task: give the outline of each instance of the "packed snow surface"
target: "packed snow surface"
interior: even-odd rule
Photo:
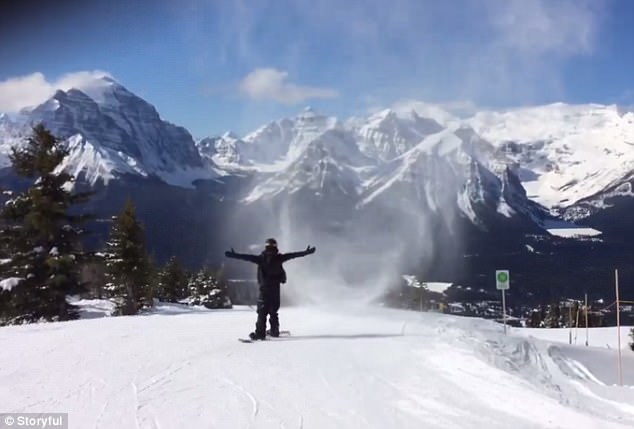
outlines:
[[[552,235],[566,238],[581,237],[589,237],[598,236],[602,234],[602,232],[592,228],[554,228],[546,230]]]
[[[578,329],[574,328],[572,330],[568,328],[549,329],[531,328],[515,329],[514,333],[525,336],[532,337],[556,343],[563,343],[568,344],[571,337],[573,344],[585,344],[586,338],[586,329],[580,326]],[[587,335],[588,345],[594,347],[610,349],[616,349],[618,344],[618,333],[616,327],[603,327],[599,328],[588,328]],[[628,349],[628,344],[631,340],[629,333],[632,327],[626,326],[621,326],[621,349]]]
[[[606,371],[593,373],[591,369],[613,366],[614,349],[570,347],[518,335],[503,336],[501,325],[488,321],[434,314],[349,306],[345,309],[281,308],[282,328],[291,330],[293,336],[254,344],[243,344],[236,340],[252,329],[255,313],[247,308],[219,311],[187,310],[169,306],[147,316],[101,318],[62,323],[0,328],[0,341],[7,346],[0,357],[0,379],[5,389],[0,390],[0,399],[4,410],[16,412],[69,412],[70,428],[393,428],[630,428],[634,426],[634,354],[625,357],[627,387],[615,386]]]
[[[410,275],[403,275],[402,277],[406,282],[407,286],[417,288],[423,287],[429,291],[439,293],[444,293],[447,289],[453,285],[453,283],[443,282],[422,282],[417,279],[416,276]]]

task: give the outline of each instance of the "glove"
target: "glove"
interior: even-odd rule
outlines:
[[[235,255],[235,252],[233,248],[230,249],[232,250],[225,252],[225,256],[228,257]]]
[[[309,245],[306,250],[307,254],[311,254],[315,253],[316,248]]]

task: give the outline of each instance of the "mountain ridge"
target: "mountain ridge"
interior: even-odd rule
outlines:
[[[154,175],[171,184],[190,187],[194,181],[235,174],[276,174],[286,168],[307,149],[312,140],[333,138],[331,153],[349,150],[353,139],[357,147],[343,156],[361,155],[377,164],[387,164],[417,145],[427,136],[456,126],[473,130],[472,142],[485,141],[487,155],[479,154],[480,162],[499,177],[507,166],[517,175],[531,200],[543,205],[556,215],[564,215],[571,220],[583,218],[588,212],[574,209],[575,204],[593,198],[598,206],[623,184],[634,170],[634,113],[616,105],[585,104],[575,105],[560,103],[499,111],[481,111],[461,120],[433,104],[418,102],[404,103],[360,117],[341,119],[322,115],[308,107],[295,116],[272,121],[242,137],[230,132],[194,141],[186,129],[164,121],[154,107],[135,95],[109,76],[103,76],[76,88],[57,92],[42,104],[22,111],[14,122],[5,114],[0,120],[2,165],[7,165],[8,147],[19,142],[19,137],[27,131],[25,125],[39,121],[45,122],[64,139],[74,138],[73,148],[83,153],[91,152],[93,159],[74,154],[68,168],[77,173],[84,173],[91,180],[111,180],[119,174],[136,174],[146,177]],[[364,168],[348,161],[355,168]]]
[[[99,180],[106,183],[115,177],[125,174],[137,174],[143,177],[159,176],[167,183],[191,186],[186,179],[192,176],[196,179],[217,177],[215,169],[201,158],[192,137],[186,129],[162,120],[154,107],[109,77],[94,80],[99,84],[90,85],[89,95],[81,89],[73,88],[66,91],[59,90],[49,99],[37,106],[22,110],[15,121],[5,127],[12,129],[6,134],[27,135],[31,125],[42,122],[60,139],[67,140],[71,153],[63,167],[85,176],[92,186]],[[10,149],[5,141],[0,151],[6,157]],[[10,145],[18,143],[15,139],[11,139]]]

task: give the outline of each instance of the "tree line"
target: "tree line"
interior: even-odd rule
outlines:
[[[541,305],[533,310],[527,320],[527,326],[533,328],[570,328],[585,327],[586,323],[586,311],[582,303],[575,301],[567,306],[563,306],[558,302],[554,302],[547,306]],[[589,307],[587,313],[587,321],[588,327],[600,327],[605,326],[604,316],[601,312],[596,311]]]
[[[3,190],[5,202],[0,211],[0,325],[30,323],[41,321],[64,321],[78,318],[80,310],[67,299],[72,295],[106,298],[116,302],[116,315],[132,315],[152,306],[158,301],[177,302],[214,308],[222,308],[231,306],[221,272],[207,268],[195,273],[188,273],[174,256],[162,267],[157,267],[145,246],[143,227],[137,217],[133,202],[129,199],[120,214],[113,217],[110,233],[103,249],[87,252],[83,247],[83,239],[90,233],[85,226],[95,217],[80,210],[81,204],[88,202],[94,192],[73,192],[73,184],[77,178],[62,169],[62,162],[69,153],[64,144],[41,124],[34,126],[24,145],[13,147],[9,156],[12,167],[19,176],[28,180],[28,188],[20,192]],[[86,270],[91,266],[101,275],[93,275],[89,283],[86,279]]]

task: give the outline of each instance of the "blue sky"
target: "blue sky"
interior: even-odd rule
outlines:
[[[634,104],[634,49],[634,2],[623,0],[267,0],[169,0],[139,1],[26,0],[1,3],[0,21],[0,111],[11,111],[50,95],[50,89],[96,70],[106,72],[154,105],[165,119],[188,128],[196,138],[232,130],[243,134],[268,121],[296,113],[309,104],[324,113],[343,117],[362,114],[408,100],[432,101],[464,114],[476,108],[500,108],[560,101]]]

